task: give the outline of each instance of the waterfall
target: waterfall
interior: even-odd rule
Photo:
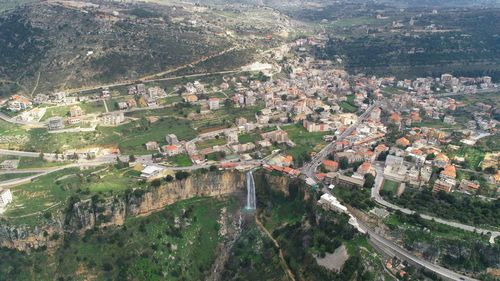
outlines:
[[[251,210],[255,210],[256,208],[256,204],[255,185],[252,171],[248,171],[246,175],[247,191],[247,202],[246,209]]]

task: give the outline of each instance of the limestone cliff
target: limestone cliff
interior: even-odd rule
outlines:
[[[97,227],[116,225],[122,225],[127,217],[148,215],[178,201],[195,197],[209,197],[224,196],[245,188],[245,174],[237,172],[226,172],[222,173],[210,173],[193,175],[181,181],[175,180],[157,187],[151,187],[146,190],[136,189],[113,197],[101,198],[97,196],[71,204],[65,213],[53,214],[53,219],[49,224],[33,227],[11,226],[7,223],[0,223],[0,246],[25,250],[45,246],[50,247],[56,244],[58,239],[53,237],[62,237],[64,233],[73,232],[80,232]]]

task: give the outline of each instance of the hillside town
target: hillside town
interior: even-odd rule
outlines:
[[[394,77],[369,77],[362,75],[351,75],[343,70],[335,69],[332,62],[316,60],[308,56],[298,56],[277,67],[287,70],[287,75],[271,79],[264,76],[257,78],[247,75],[223,76],[220,84],[206,83],[200,80],[177,85],[169,92],[157,86],[150,87],[142,83],[129,86],[125,94],[116,101],[116,91],[105,89],[92,95],[75,95],[58,92],[50,95],[38,94],[33,99],[17,95],[1,101],[4,110],[17,122],[45,126],[50,133],[74,133],[96,130],[96,127],[119,126],[135,120],[128,113],[144,110],[158,110],[180,105],[197,107],[195,115],[201,116],[229,108],[257,108],[252,120],[235,116],[231,126],[200,133],[193,139],[180,140],[175,134],[165,132],[164,140],[148,139],[141,145],[154,156],[142,160],[142,175],[149,179],[162,176],[161,170],[168,169],[162,163],[180,155],[187,155],[193,165],[221,164],[227,167],[237,166],[239,161],[263,164],[266,168],[299,176],[301,163],[287,152],[298,146],[290,137],[286,128],[300,124],[306,139],[309,134],[321,134],[320,147],[329,142],[335,142],[335,153],[324,160],[317,177],[324,181],[359,186],[364,186],[367,175],[375,176],[381,173],[385,179],[399,183],[397,193],[403,192],[405,186],[419,187],[430,186],[434,191],[475,193],[481,186],[477,180],[457,179],[457,172],[466,169],[464,156],[455,155],[457,150],[474,145],[480,139],[496,133],[496,121],[493,117],[500,109],[478,101],[470,104],[454,99],[455,95],[475,96],[481,92],[498,89],[490,77],[470,78],[444,74],[436,78],[423,78],[399,80]],[[96,146],[59,151],[60,159],[90,159],[111,154],[120,155],[120,150]],[[499,185],[500,171],[496,170],[499,160],[498,152],[486,155],[481,168],[495,170],[493,174],[485,174],[482,184]],[[314,39],[299,40],[276,51],[278,57],[309,44],[318,44]],[[69,109],[64,115],[56,115],[41,121],[48,110],[55,106]],[[374,102],[381,104],[372,110],[367,118],[359,121],[357,112],[363,112]],[[473,118],[466,123],[456,120],[454,112],[469,112]],[[86,112],[89,103],[103,104],[103,112]],[[340,141],[335,141],[341,133],[353,124],[357,124],[354,131]],[[257,134],[258,138],[247,142],[239,140],[243,134]],[[294,157],[310,158],[316,152],[310,151]],[[166,99],[175,97],[175,102],[167,104]],[[457,130],[462,133],[457,140]],[[450,127],[458,129],[451,132]]]

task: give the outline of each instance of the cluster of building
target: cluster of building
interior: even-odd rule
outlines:
[[[164,89],[156,86],[147,88],[145,84],[141,83],[129,87],[128,92],[129,96],[136,97],[130,99],[126,101],[119,102],[118,106],[120,110],[125,110],[131,108],[137,107],[137,105],[144,107],[154,107],[158,106],[158,100],[167,96],[167,94]]]

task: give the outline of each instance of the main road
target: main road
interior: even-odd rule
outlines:
[[[446,280],[459,280],[476,281],[476,279],[463,275],[440,266],[432,263],[414,255],[372,230],[368,227],[362,223],[358,219],[358,223],[361,228],[366,231],[369,236],[370,242],[375,245],[378,250],[382,252],[391,257],[396,256],[400,259],[405,260],[411,264],[424,268],[435,273]]]

